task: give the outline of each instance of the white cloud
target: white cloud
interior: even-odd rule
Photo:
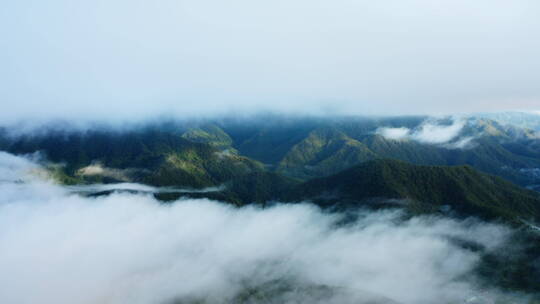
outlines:
[[[78,174],[85,176],[103,175],[106,171],[106,169],[102,166],[98,164],[94,164],[82,168],[77,171],[77,175]]]
[[[111,168],[105,167],[99,163],[94,163],[90,165],[77,170],[76,174],[82,176],[101,176],[106,177],[113,178],[117,180],[127,182],[131,180],[130,175],[131,170],[127,169],[122,170],[122,169]]]
[[[148,195],[117,194],[93,199],[70,194],[68,190],[56,185],[34,181],[15,183],[4,178],[8,171],[1,172],[0,192],[12,194],[0,196],[0,303],[161,303],[176,299],[206,298],[211,303],[227,303],[238,291],[286,279],[292,285],[310,284],[340,287],[331,297],[317,300],[309,298],[309,294],[285,293],[275,303],[366,303],[374,299],[391,299],[400,303],[462,303],[473,296],[498,297],[498,292],[491,291],[486,295],[465,278],[477,263],[480,254],[460,247],[449,240],[456,238],[479,243],[489,251],[498,247],[509,235],[509,230],[502,226],[471,221],[459,221],[422,217],[399,221],[400,212],[391,211],[364,213],[356,223],[338,228],[335,224],[342,216],[325,213],[308,204],[282,205],[264,209],[254,207],[238,208],[204,199],[179,201],[173,204],[161,205]],[[0,154],[0,167],[17,166],[31,168],[26,161],[6,154]]]
[[[22,157],[18,157],[8,153],[0,151],[0,181],[14,181],[22,177],[25,173],[29,173],[31,169],[39,168],[38,166],[27,159]]]
[[[411,129],[404,127],[394,128],[384,127],[382,128],[378,128],[376,132],[378,134],[379,134],[388,139],[395,140],[401,140],[409,138]]]
[[[452,124],[448,125],[439,124],[437,121],[431,121],[429,120],[423,123],[412,135],[413,139],[423,143],[434,144],[441,144],[449,142],[457,137],[465,125],[465,120],[459,119],[453,119]]]
[[[433,119],[429,118],[417,127],[412,129],[404,127],[392,128],[394,127],[382,127],[377,129],[375,133],[391,140],[413,140],[421,143],[437,145],[450,149],[464,149],[472,147],[475,137],[470,136],[460,137],[462,131],[466,124],[466,120],[461,118],[452,118],[452,124],[442,123],[437,119]]]
[[[449,149],[467,149],[477,146],[474,142],[475,137],[471,136],[469,136],[460,139],[454,142],[445,144],[444,147],[448,148]]]
[[[74,193],[86,194],[107,191],[125,191],[137,193],[204,193],[221,191],[225,189],[224,185],[216,187],[209,187],[200,189],[196,189],[172,187],[155,187],[147,185],[135,183],[128,183],[122,182],[124,183],[98,184],[93,184],[75,185],[65,186],[64,189],[67,189]]]

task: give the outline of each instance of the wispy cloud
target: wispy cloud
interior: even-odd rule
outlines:
[[[376,133],[390,140],[409,140],[416,141],[420,143],[437,145],[451,149],[465,149],[473,146],[473,141],[475,137],[469,136],[461,137],[462,132],[467,123],[466,119],[458,118],[452,118],[450,124],[441,122],[440,120],[433,118],[429,118],[417,127],[416,128],[396,127],[381,127],[376,130]]]
[[[474,142],[475,137],[471,136],[467,136],[457,140],[457,141],[449,143],[447,143],[443,146],[449,149],[465,149],[477,146]]]
[[[429,120],[423,123],[418,129],[414,131],[411,137],[415,140],[423,143],[434,144],[440,144],[447,143],[451,141],[457,137],[465,125],[465,121],[461,119],[453,119],[452,124],[448,125],[441,124],[434,120]]]

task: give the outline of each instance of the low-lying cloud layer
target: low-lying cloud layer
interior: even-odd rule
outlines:
[[[511,232],[502,226],[470,220],[458,221],[427,217],[419,217],[403,220],[397,211],[361,213],[359,219],[346,225],[337,225],[343,215],[326,213],[309,204],[284,204],[265,209],[253,207],[239,208],[204,199],[187,199],[166,205],[160,204],[149,195],[119,194],[96,198],[89,198],[71,194],[69,190],[37,178],[31,171],[37,167],[33,162],[1,152],[0,157],[0,246],[0,303],[187,303],[201,298],[209,303],[228,303],[245,299],[258,300],[262,303],[405,303],[482,303],[500,295],[494,290],[477,289],[472,271],[480,257],[478,252],[461,247],[456,240],[476,243],[486,251],[494,250],[504,242]],[[328,295],[317,295],[327,289]]]
[[[428,119],[416,128],[412,129],[405,127],[399,127],[395,128],[391,127],[382,127],[377,129],[376,133],[388,139],[395,140],[411,140],[426,144],[439,145],[451,149],[461,149],[471,147],[473,144],[474,136],[461,136],[462,131],[466,125],[467,121],[461,118],[452,118],[451,124],[442,123],[436,119]]]
[[[113,184],[95,184],[77,185],[65,186],[64,189],[69,189],[72,193],[83,194],[94,194],[100,192],[120,192],[143,193],[149,194],[162,193],[205,193],[221,191],[225,189],[224,185],[217,187],[208,187],[200,189],[183,188],[173,187],[157,187],[135,183],[115,183]]]

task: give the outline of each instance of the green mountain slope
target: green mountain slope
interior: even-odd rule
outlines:
[[[500,178],[478,172],[469,166],[448,167],[444,166],[420,166],[394,160],[376,160],[367,162],[326,178],[320,178],[309,181],[299,186],[288,194],[287,199],[301,200],[308,199],[322,205],[331,205],[338,202],[352,206],[360,204],[368,204],[374,198],[380,198],[386,200],[399,200],[414,212],[434,212],[443,211],[448,208],[463,215],[473,215],[491,219],[500,218],[517,222],[521,220],[540,220],[540,197],[538,193],[521,188]]]
[[[460,165],[469,165],[481,171],[500,176],[522,185],[533,183],[535,179],[521,173],[520,170],[524,168],[536,168],[540,167],[540,157],[534,157],[534,155],[525,155],[509,149],[496,138],[489,136],[483,136],[475,139],[474,147],[466,149],[449,149],[433,145],[423,144],[408,140],[396,140],[386,139],[379,135],[369,135],[364,138],[362,142],[380,158],[390,158],[418,164],[429,165],[447,165],[451,166]],[[523,149],[518,142],[514,142],[516,150]]]
[[[47,134],[43,136],[26,136],[18,137],[12,140],[5,140],[1,149],[17,154],[32,153],[38,151],[44,153],[47,159],[55,163],[65,164],[61,171],[56,167],[57,174],[67,180],[66,176],[74,178],[76,182],[133,181],[162,186],[173,186],[200,187],[215,186],[228,181],[234,177],[257,171],[263,170],[262,164],[229,151],[222,151],[207,144],[194,142],[184,139],[181,135],[150,128],[126,132],[95,131]]]
[[[333,128],[320,128],[309,133],[308,137],[292,147],[280,162],[277,170],[289,175],[303,178],[307,178],[315,176],[324,176],[331,172],[336,172],[352,166],[359,163],[376,158],[378,156],[371,151],[362,143],[349,137],[343,133]]]
[[[182,134],[182,137],[190,141],[195,142],[208,144],[215,147],[224,149],[232,147],[233,141],[228,134],[224,132],[221,128],[213,124],[205,124],[198,127],[194,127],[190,128]]]
[[[276,200],[284,193],[288,192],[300,183],[296,180],[271,172],[254,172],[239,177],[232,180],[226,184],[227,190],[231,196],[244,204],[258,203],[264,205],[272,200]]]

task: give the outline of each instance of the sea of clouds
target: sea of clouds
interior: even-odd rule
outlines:
[[[91,198],[75,194],[69,189],[44,179],[43,169],[33,160],[0,151],[0,303],[195,303],[229,303],[233,302],[260,303],[488,303],[503,295],[492,289],[480,288],[473,273],[482,253],[496,250],[512,235],[508,227],[469,219],[461,221],[426,216],[404,219],[399,211],[360,212],[357,220],[343,224],[344,215],[325,212],[310,204],[279,204],[268,208],[250,207],[238,208],[222,203],[205,199],[182,199],[172,204],[159,203],[149,194],[118,193],[106,196]],[[462,247],[462,242],[475,242],[480,251]],[[260,296],[251,296],[245,290],[258,292]]]

